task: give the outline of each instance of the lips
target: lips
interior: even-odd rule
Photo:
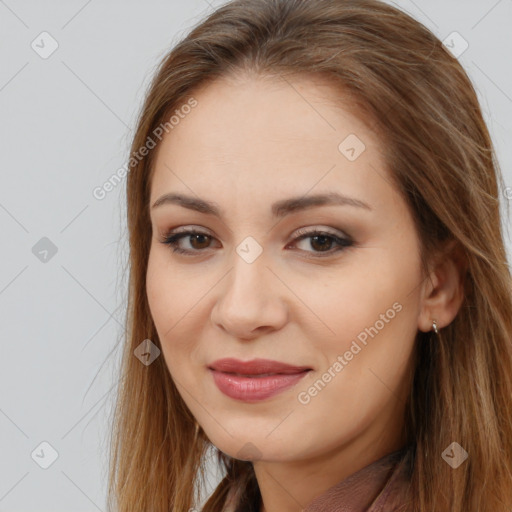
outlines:
[[[256,402],[268,399],[294,386],[312,369],[308,367],[291,365],[281,362],[263,359],[256,359],[246,362],[230,358],[216,360],[208,368],[217,387],[222,393],[232,399],[245,402]]]
[[[265,359],[254,359],[250,361],[243,361],[232,358],[224,358],[216,361],[209,365],[209,368],[216,371],[243,376],[266,376],[279,374],[284,375],[299,374],[312,368],[305,366],[297,366],[277,361]]]

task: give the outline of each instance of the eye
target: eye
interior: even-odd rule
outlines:
[[[317,253],[316,255],[307,257],[325,257],[341,251],[354,244],[353,240],[349,237],[339,236],[338,234],[320,230],[308,230],[303,228],[294,233],[298,236],[294,239],[293,244],[296,244],[310,238],[309,244],[304,244],[315,250],[299,249],[305,252]],[[199,254],[209,247],[211,240],[215,240],[213,236],[197,230],[190,229],[177,232],[169,232],[161,242],[172,248],[173,253],[195,256]],[[189,246],[185,248],[180,244],[182,240],[187,241]]]
[[[301,242],[305,240],[310,239],[306,246],[315,249],[312,253],[325,253],[323,254],[317,254],[311,257],[325,257],[341,251],[348,247],[352,246],[354,242],[350,237],[340,236],[338,234],[320,230],[309,230],[305,228],[297,230],[296,234],[300,236],[296,238],[294,243]],[[307,250],[306,250],[306,252],[312,252]]]
[[[163,243],[170,246],[175,253],[186,254],[198,253],[207,248],[209,241],[214,238],[206,233],[194,230],[185,230],[187,231],[175,232],[171,232],[164,237]],[[179,245],[182,239],[189,239],[188,241],[192,249],[184,248]]]

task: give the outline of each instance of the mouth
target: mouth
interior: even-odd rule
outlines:
[[[209,369],[227,374],[243,377],[266,377],[276,375],[288,375],[297,374],[308,371],[313,369],[306,366],[299,366],[277,361],[265,359],[255,359],[248,361],[243,361],[232,358],[224,358],[216,361],[208,366]]]
[[[216,386],[221,393],[234,400],[252,403],[266,400],[294,387],[311,370],[305,370],[299,373],[287,374],[280,374],[254,375],[246,376],[229,373],[221,372],[214,370],[209,370]]]

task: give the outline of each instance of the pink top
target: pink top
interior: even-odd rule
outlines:
[[[313,500],[303,512],[407,512],[412,509],[408,474],[411,466],[412,454],[411,449],[404,449],[394,452],[363,468],[329,489],[323,494]]]
[[[412,509],[409,485],[409,478],[413,457],[412,446],[408,446],[383,457],[358,471],[332,487],[309,503],[303,512],[408,512]],[[235,503],[232,501],[224,508],[224,512],[259,512],[259,504],[254,504],[250,511],[247,506],[236,507]]]

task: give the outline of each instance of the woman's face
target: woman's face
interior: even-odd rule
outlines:
[[[334,104],[335,89],[311,79],[282,80],[248,77],[214,82],[193,95],[198,104],[166,134],[158,150],[151,187],[150,202],[153,235],[147,272],[147,293],[165,361],[180,394],[210,440],[222,451],[236,458],[284,461],[326,456],[351,444],[368,447],[397,445],[404,404],[410,385],[408,374],[415,336],[420,325],[422,280],[418,240],[411,215],[386,172],[376,136],[355,117]],[[268,377],[243,377],[212,370],[211,366],[223,357],[246,361],[265,359],[297,367],[284,376],[282,368],[260,366],[252,369]],[[152,205],[168,193],[187,197],[185,201],[162,200],[157,207]],[[174,238],[174,251],[164,238],[193,230],[197,233]],[[249,374],[248,368],[223,367],[232,372]],[[314,198],[330,196],[333,202]]]

